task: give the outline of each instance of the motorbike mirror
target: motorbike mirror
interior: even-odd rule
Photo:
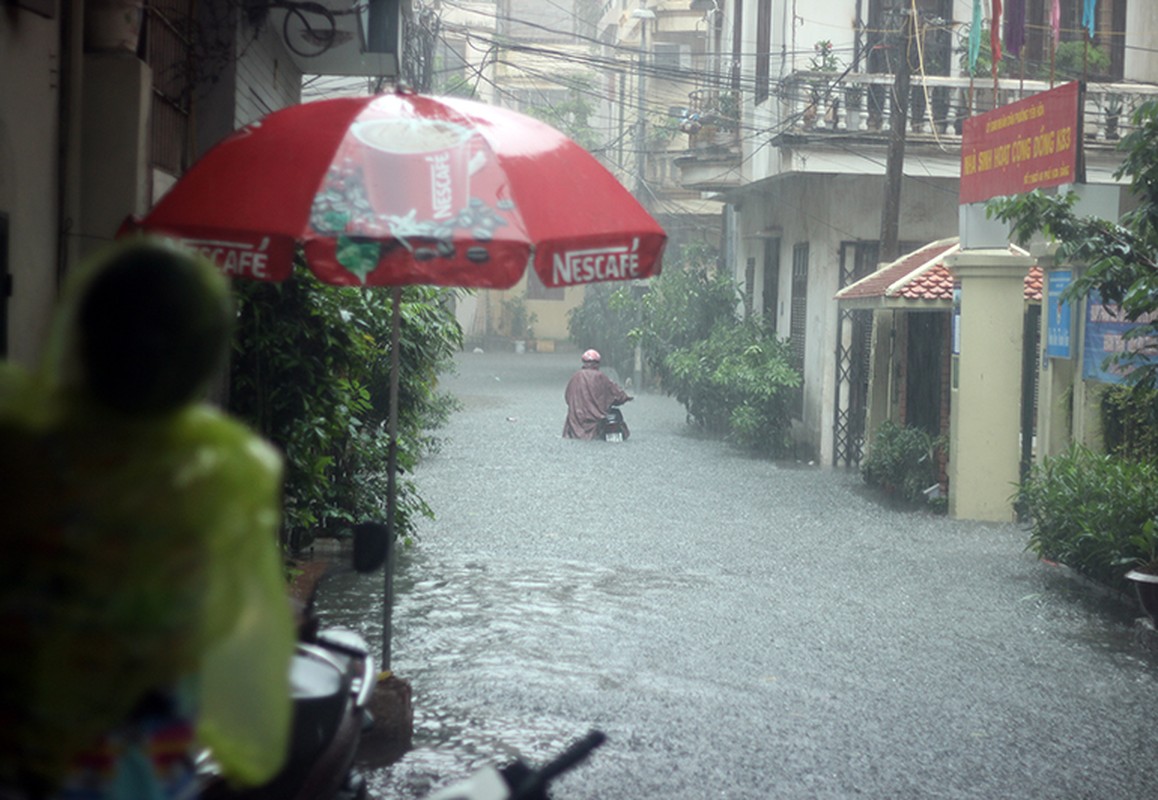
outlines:
[[[386,561],[390,544],[391,532],[386,524],[378,522],[362,522],[353,527],[353,565],[355,570],[360,573],[367,573],[375,571]]]

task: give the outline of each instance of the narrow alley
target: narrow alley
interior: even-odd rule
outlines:
[[[375,798],[420,797],[487,764],[521,758],[542,764],[592,727],[606,731],[608,742],[554,787],[555,798],[1132,798],[1158,795],[1153,758],[1158,749],[1158,660],[1134,624],[1138,609],[1082,586],[1024,552],[1026,533],[1014,525],[977,523],[888,508],[875,499],[855,472],[753,459],[690,430],[675,399],[643,393],[624,408],[633,436],[623,444],[563,440],[563,384],[579,364],[577,354],[464,354],[447,385],[465,405],[444,432],[449,442],[414,477],[438,518],[422,525],[419,541],[399,559],[392,667],[414,687],[415,749],[396,765],[369,775]],[[380,576],[353,576],[328,586],[322,613],[381,641]]]

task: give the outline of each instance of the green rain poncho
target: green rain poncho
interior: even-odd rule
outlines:
[[[86,269],[68,286],[41,370],[30,374],[0,363],[0,501],[2,505],[0,576],[0,782],[51,787],[70,771],[77,757],[127,720],[150,690],[190,686],[197,740],[211,748],[226,774],[241,783],[263,783],[284,761],[291,713],[287,672],[295,635],[276,535],[279,522],[281,461],[273,449],[237,422],[198,401],[222,356],[231,317],[227,284],[209,264],[162,245],[139,243],[117,249]]]

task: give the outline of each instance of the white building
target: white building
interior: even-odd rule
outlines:
[[[863,444],[871,317],[838,310],[836,292],[897,255],[880,253],[890,186],[900,186],[896,238],[900,252],[957,234],[961,120],[1050,87],[1049,0],[1027,0],[1027,41],[1020,60],[1005,59],[994,102],[994,80],[987,71],[971,80],[963,67],[973,7],[971,0],[918,0],[902,176],[898,184],[887,181],[893,93],[910,0],[695,0],[688,4],[719,24],[725,54],[715,87],[714,114],[724,99],[740,108],[738,147],[719,147],[719,129],[705,125],[680,163],[684,185],[716,192],[728,203],[727,228],[734,255],[730,262],[756,313],[771,315],[780,334],[791,339],[805,381],[797,405],[799,452],[827,464],[858,464]],[[1105,56],[1093,59],[1081,41],[1081,0],[1062,0],[1062,47],[1056,52],[1054,82],[1071,81],[1057,70],[1066,63],[1086,66],[1085,149],[1089,183],[1107,183],[1120,160],[1113,149],[1132,108],[1158,93],[1158,54],[1150,44],[1158,28],[1158,5],[1140,0],[1102,0],[1093,42]],[[988,65],[988,34],[981,56]]]
[[[13,0],[0,15],[0,355],[29,366],[38,359],[55,299],[66,275],[90,252],[112,241],[121,222],[129,215],[145,213],[199,154],[237,128],[301,99],[302,74],[397,75],[400,29],[410,0],[324,0],[297,14],[268,5],[219,0]]]

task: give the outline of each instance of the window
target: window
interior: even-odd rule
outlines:
[[[764,244],[762,308],[763,315],[771,328],[776,330],[778,317],[778,301],[780,274],[780,238],[768,239]]]
[[[188,65],[193,63],[194,41],[184,32],[189,30],[193,14],[192,0],[175,0],[164,4],[151,4],[146,19],[146,29],[143,38],[144,57],[152,70],[153,80],[153,100],[151,104],[150,147],[152,166],[174,176],[181,175],[189,165],[190,155],[192,85]]]
[[[892,73],[902,52],[902,35],[905,19],[913,4],[912,0],[871,0],[868,25],[868,39],[861,46],[867,46],[869,72]],[[924,69],[928,75],[949,75],[953,56],[952,16],[953,8],[952,0],[917,0],[916,5],[919,13]]]
[[[1087,77],[1094,80],[1121,80],[1124,74],[1126,9],[1126,0],[1103,0],[1097,4],[1095,34],[1092,45],[1101,51],[1102,59],[1093,68],[1084,47],[1085,30],[1082,26],[1083,2],[1079,0],[1060,0],[1060,44],[1054,69],[1078,72],[1061,75],[1062,81],[1082,76],[1080,72],[1084,57]],[[1036,65],[1047,75],[1051,58],[1052,35],[1049,22],[1051,0],[1027,0],[1026,15],[1026,44],[1024,53],[1028,72]]]
[[[675,72],[690,69],[690,49],[685,45],[671,43],[655,42],[653,50],[653,63],[657,72]]]
[[[739,56],[743,51],[743,27],[742,23],[743,15],[743,0],[734,0],[732,42],[731,71],[731,88],[738,93],[742,87],[741,60]]]

